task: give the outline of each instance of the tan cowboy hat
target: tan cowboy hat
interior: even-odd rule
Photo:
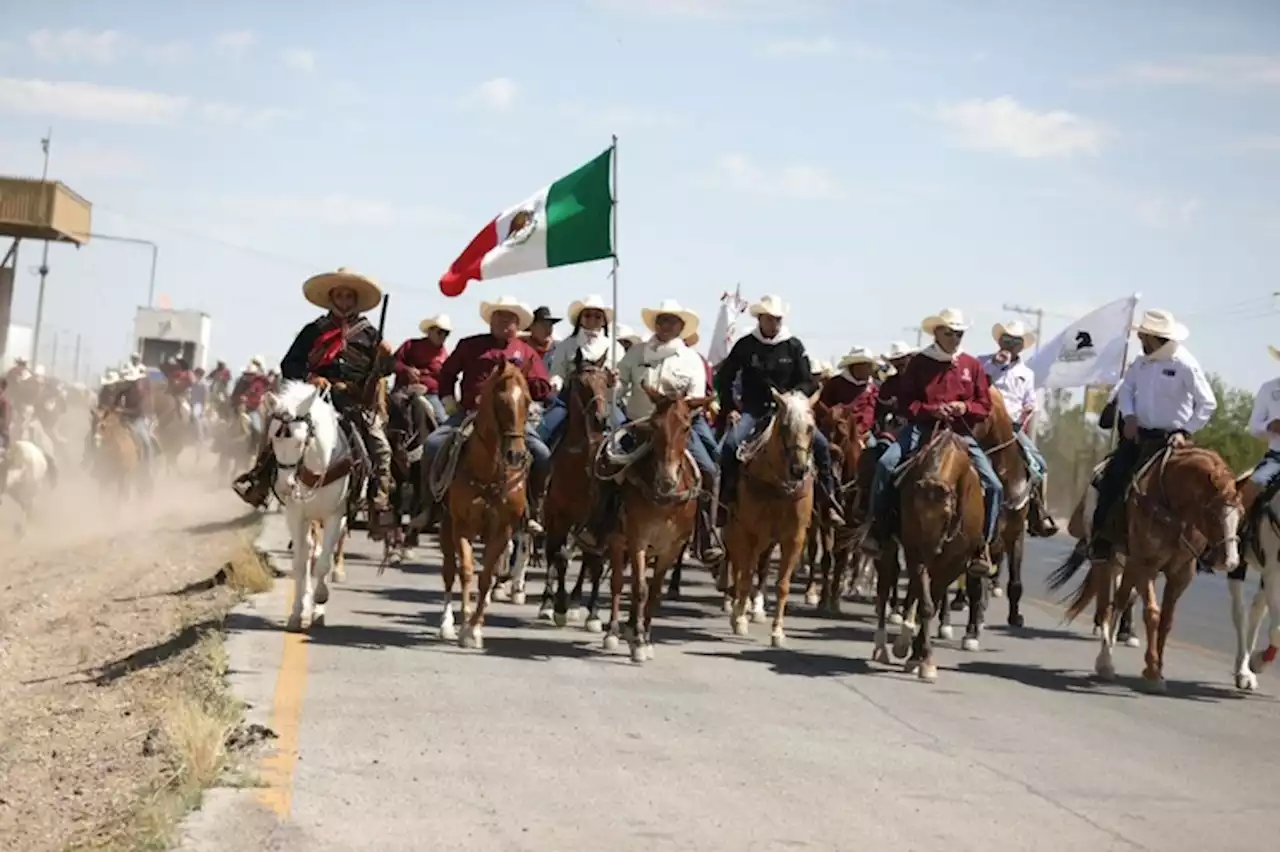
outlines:
[[[526,328],[533,322],[533,313],[528,305],[518,300],[514,295],[505,295],[492,302],[485,301],[481,303],[479,312],[481,318],[486,324],[490,323],[493,314],[499,310],[517,315],[520,328]]]
[[[853,346],[847,354],[840,359],[835,368],[841,370],[853,365],[860,364],[876,364],[876,358],[867,347],[857,346]]]
[[[1137,334],[1145,334],[1170,340],[1179,341],[1185,340],[1189,335],[1187,327],[1176,321],[1172,313],[1164,310],[1148,310],[1144,314],[1141,322],[1133,328]]]
[[[773,316],[782,319],[788,315],[790,306],[782,300],[781,296],[769,294],[750,306],[749,311],[750,316],[758,318],[763,315]]]
[[[1268,348],[1272,356],[1280,361],[1280,349],[1274,346],[1269,345]]]
[[[946,308],[937,314],[926,317],[921,324],[921,328],[925,333],[932,334],[939,327],[947,328],[957,331],[964,331],[969,328],[969,324],[960,310],[951,308]]]
[[[696,331],[691,334],[686,335],[683,339],[683,341],[687,347],[696,347],[700,341],[700,337],[697,331]]]
[[[612,324],[614,317],[614,312],[612,307],[608,305],[602,297],[596,294],[591,294],[584,299],[575,301],[569,306],[566,318],[571,325],[576,325],[579,317],[583,310],[593,309],[602,311],[606,317],[606,323]]]
[[[906,357],[914,354],[918,351],[916,347],[912,347],[904,341],[897,340],[890,343],[887,351],[881,355],[881,358],[887,362]]]
[[[683,322],[682,336],[688,346],[688,338],[697,334],[700,322],[698,314],[690,309],[684,308],[675,299],[663,299],[656,307],[642,308],[641,313],[643,324],[651,331],[656,332],[656,326],[657,318],[662,315],[671,315],[679,317]]]
[[[995,341],[999,344],[1004,336],[1021,339],[1025,348],[1033,348],[1037,339],[1035,332],[1020,321],[1015,320],[1007,324],[998,323],[993,326],[992,333]]]
[[[434,328],[438,328],[444,331],[449,332],[453,331],[451,321],[447,314],[439,314],[422,320],[419,325],[421,333],[426,334]]]
[[[118,372],[114,370],[107,370],[102,377],[102,385],[111,385],[119,382],[120,376]]]
[[[368,277],[355,272],[344,266],[333,272],[322,273],[305,280],[303,287],[304,297],[312,304],[327,310],[331,307],[331,295],[334,289],[345,288],[353,290],[357,295],[356,311],[361,313],[371,310],[381,302],[382,291],[378,284]]]
[[[637,345],[643,342],[642,338],[629,326],[624,324],[618,324],[616,331],[616,340],[620,343],[626,342]]]

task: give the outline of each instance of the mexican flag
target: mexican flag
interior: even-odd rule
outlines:
[[[612,220],[614,201],[611,189],[611,173],[614,151],[612,146],[596,158],[499,214],[481,230],[440,279],[440,291],[449,298],[461,295],[471,280],[487,280],[516,274],[613,257]]]

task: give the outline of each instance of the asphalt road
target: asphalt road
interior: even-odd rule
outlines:
[[[1253,850],[1269,848],[1280,830],[1273,756],[1280,753],[1276,681],[1267,675],[1259,693],[1241,697],[1231,686],[1230,660],[1210,652],[1231,648],[1223,580],[1200,577],[1174,634],[1211,650],[1173,649],[1167,662],[1168,695],[1146,695],[1140,689],[1141,650],[1118,649],[1119,682],[1104,685],[1090,676],[1097,648],[1085,625],[1061,630],[1058,609],[1032,603],[1021,636],[990,628],[978,652],[961,652],[956,641],[940,643],[936,684],[869,663],[873,627],[867,607],[852,604],[841,618],[790,617],[788,649],[770,649],[767,625],[753,625],[750,638],[735,638],[704,571],[686,571],[686,600],[665,606],[655,630],[657,657],[640,667],[575,626],[559,630],[534,623],[535,606],[493,605],[483,651],[465,651],[436,638],[440,582],[433,551],[419,551],[425,563],[376,577],[367,541],[352,541],[347,582],[334,588],[326,627],[306,637],[282,635],[288,582],[237,615],[229,645],[236,686],[249,701],[253,718],[280,734],[261,774],[265,789],[218,791],[187,826],[186,850],[647,850],[1047,850]],[[1029,591],[1041,595],[1054,544],[1033,544]],[[272,516],[262,544],[278,552],[287,538]],[[1004,603],[996,600],[990,623],[1003,623]]]

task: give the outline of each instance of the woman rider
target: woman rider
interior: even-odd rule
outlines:
[[[574,328],[574,334],[555,346],[550,369],[552,390],[558,395],[550,401],[538,427],[538,434],[546,445],[553,448],[568,420],[567,400],[564,391],[573,372],[576,354],[581,353],[583,363],[603,361],[604,368],[616,370],[626,351],[610,338],[608,326],[613,321],[613,311],[600,296],[593,294],[571,304],[566,316]],[[611,428],[615,428],[623,423],[623,416],[612,403],[610,409]]]

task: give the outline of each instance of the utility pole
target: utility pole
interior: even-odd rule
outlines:
[[[920,349],[923,343],[923,329],[918,325],[916,326],[910,326],[902,327],[902,330],[908,332],[914,332],[916,336],[916,348]]]
[[[41,265],[38,270],[40,280],[39,284],[35,322],[33,332],[32,348],[33,370],[39,363],[39,347],[43,314],[43,307],[46,281],[48,272],[49,243],[46,239],[44,243]],[[48,174],[52,131],[50,127],[46,135],[41,141],[44,157],[41,182],[46,182]]]
[[[73,359],[72,382],[76,382],[81,381],[82,334],[77,333],[75,340],[75,345]]]
[[[1035,330],[1036,350],[1040,346],[1043,339],[1042,334],[1043,318],[1046,312],[1041,308],[1028,307],[1006,303],[1002,305],[1003,310],[1030,317],[1034,317],[1036,321]]]

